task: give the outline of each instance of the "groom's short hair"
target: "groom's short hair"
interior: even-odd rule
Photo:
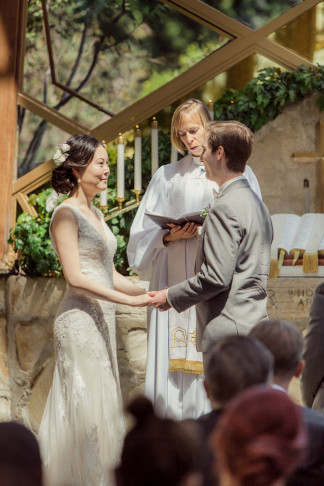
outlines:
[[[250,156],[253,148],[253,134],[247,126],[235,120],[230,120],[228,121],[212,122],[207,125],[207,142],[213,154],[221,145],[224,149],[228,169],[234,172],[244,172],[246,163]]]
[[[273,364],[274,360],[272,355],[263,344],[256,339],[248,336],[232,335],[219,340],[212,346],[208,352],[205,369],[205,383],[207,390],[212,402],[217,402],[217,404],[223,406],[240,392],[254,385],[269,383],[272,378]]]

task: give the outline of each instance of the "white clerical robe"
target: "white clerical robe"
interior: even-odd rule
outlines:
[[[173,218],[178,218],[185,214],[203,209],[214,202],[214,191],[218,191],[217,184],[206,179],[203,165],[190,154],[177,162],[160,167],[153,176],[132,224],[127,252],[130,267],[145,280],[150,280],[150,290],[160,290],[180,282],[194,275],[196,244],[196,238],[184,239],[176,242],[176,251],[172,250],[173,241],[164,247],[163,236],[170,230],[163,230],[146,215],[146,211],[158,213]],[[196,373],[169,371],[169,326],[170,312],[176,312],[172,309],[168,312],[160,312],[153,308],[148,308],[148,349],[145,388],[145,393],[152,401],[156,411],[160,416],[178,419],[196,418],[210,410],[210,404],[203,386],[203,375]],[[247,166],[244,174],[254,191],[261,199],[261,194],[258,182],[251,168]],[[195,306],[187,310],[184,318],[195,319]]]

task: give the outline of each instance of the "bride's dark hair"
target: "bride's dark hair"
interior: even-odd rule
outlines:
[[[65,161],[53,170],[51,183],[53,188],[57,193],[66,194],[72,191],[72,189],[78,185],[77,178],[72,169],[77,169],[81,174],[91,161],[96,150],[99,145],[103,145],[95,138],[87,135],[74,135],[65,142],[64,143],[69,145],[68,155]]]
[[[186,477],[196,471],[196,459],[195,430],[191,429],[189,425],[169,419],[163,419],[156,416],[151,402],[145,396],[139,396],[128,405],[127,409],[135,419],[135,425],[126,436],[121,457],[121,462],[116,471],[117,486],[179,486]]]

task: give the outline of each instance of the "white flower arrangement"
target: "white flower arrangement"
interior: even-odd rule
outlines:
[[[66,143],[62,143],[64,144],[60,144],[59,147],[58,146],[54,155],[53,154],[53,159],[56,166],[59,166],[68,158],[69,154],[70,146]]]
[[[46,211],[48,212],[52,212],[62,200],[63,198],[64,200],[64,196],[63,194],[59,194],[53,189],[49,197],[47,198],[46,203]]]

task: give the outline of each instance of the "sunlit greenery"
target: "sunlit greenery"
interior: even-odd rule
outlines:
[[[312,93],[319,93],[317,101],[320,110],[324,110],[324,66],[319,66],[313,69],[302,66],[290,73],[282,72],[276,68],[268,68],[260,71],[257,77],[247,84],[241,91],[229,90],[214,105],[215,119],[223,120],[236,119],[248,125],[252,130],[256,130],[279,114],[285,106],[301,100]],[[46,212],[45,205],[46,199],[50,193],[49,188],[39,194],[30,196],[30,203],[35,206],[39,216],[35,218],[25,213],[19,216],[16,227],[11,233],[10,241],[17,252],[16,270],[34,276],[46,276],[61,275],[61,269],[58,260],[49,240],[49,226],[51,214]],[[131,224],[135,214],[135,210],[109,220],[109,225],[117,239],[118,247],[115,262],[118,270],[127,275],[129,271],[126,252]],[[108,208],[102,211],[107,214],[109,209],[116,206],[116,152],[115,148],[109,147],[109,157],[112,170],[109,178],[108,201]],[[151,138],[147,134],[143,139],[142,149],[143,161],[143,186],[145,190],[151,178],[150,151]],[[159,132],[159,160],[161,165],[169,162],[170,136],[168,132]],[[134,163],[133,156],[125,156],[125,177],[126,187],[133,187]],[[132,198],[132,193],[127,189],[125,195],[128,200]],[[100,206],[99,196],[95,198],[94,204]]]

